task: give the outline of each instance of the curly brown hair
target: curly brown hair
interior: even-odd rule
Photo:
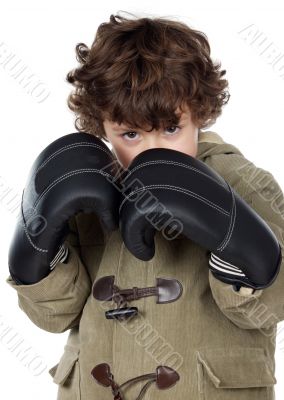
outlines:
[[[201,129],[212,125],[221,113],[223,105],[228,102],[230,95],[226,89],[229,81],[221,78],[227,70],[220,70],[221,64],[212,62],[210,55],[210,47],[206,34],[188,27],[185,23],[164,18],[142,18],[130,19],[117,15],[111,15],[109,21],[99,25],[95,38],[90,49],[85,43],[77,43],[76,48],[76,59],[81,65],[67,73],[66,80],[74,86],[75,90],[69,94],[67,101],[69,107],[76,115],[75,126],[77,130],[87,132],[107,140],[102,121],[106,118],[119,124],[123,123],[131,127],[140,128],[150,126],[154,129],[178,124],[181,113],[175,114],[177,108],[184,112],[183,105],[188,105],[193,123]]]

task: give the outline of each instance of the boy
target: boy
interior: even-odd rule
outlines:
[[[164,399],[274,399],[275,339],[277,323],[284,319],[283,267],[273,283],[262,289],[227,283],[217,278],[208,267],[208,250],[187,237],[180,235],[173,240],[166,240],[158,230],[155,236],[155,256],[147,261],[138,258],[126,248],[119,229],[110,230],[117,225],[118,208],[121,199],[107,178],[116,175],[110,167],[112,158],[99,139],[104,139],[112,144],[115,157],[123,168],[131,167],[136,156],[143,156],[147,151],[159,148],[175,150],[203,162],[223,177],[270,227],[282,247],[283,222],[278,205],[283,201],[283,193],[271,173],[255,166],[234,146],[227,143],[215,132],[201,130],[215,122],[229,98],[224,73],[210,58],[210,47],[205,35],[179,22],[163,19],[144,18],[133,20],[111,15],[109,22],[100,25],[91,48],[81,43],[76,48],[80,66],[67,74],[67,80],[76,87],[67,104],[77,115],[75,126],[78,130],[88,132],[89,138],[79,135],[75,145],[71,135],[54,143],[44,152],[35,165],[34,191],[26,192],[33,199],[36,192],[42,192],[39,199],[46,198],[43,186],[61,180],[67,170],[77,163],[86,170],[106,171],[106,175],[96,174],[92,184],[87,173],[62,192],[68,194],[58,212],[59,193],[49,204],[48,226],[56,224],[58,219],[74,215],[69,221],[69,235],[53,260],[48,260],[51,270],[47,274],[46,261],[33,256],[22,258],[25,268],[21,268],[18,245],[12,245],[9,283],[18,293],[20,307],[36,325],[50,332],[70,332],[62,357],[50,372],[58,386],[58,399]],[[72,204],[76,187],[82,185],[83,189],[76,207]],[[51,243],[54,251],[56,247],[50,234],[43,243]],[[60,162],[49,169],[50,158],[55,162],[57,155]],[[96,200],[94,210],[88,197],[89,193]],[[64,159],[67,147],[71,157]],[[153,166],[153,177],[158,174]],[[20,243],[17,236],[13,243]],[[131,222],[131,216],[123,222]],[[120,228],[125,231],[120,219]]]

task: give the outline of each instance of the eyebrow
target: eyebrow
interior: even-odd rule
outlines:
[[[112,130],[116,131],[120,131],[129,129],[133,129],[135,128],[127,127],[120,127],[114,128],[116,127],[112,127]]]

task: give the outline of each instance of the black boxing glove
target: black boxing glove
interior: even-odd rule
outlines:
[[[101,139],[85,132],[75,132],[59,138],[47,146],[38,156],[34,162],[30,171],[25,188],[22,194],[20,217],[16,225],[9,249],[8,260],[10,275],[17,284],[33,284],[46,277],[58,262],[67,262],[68,250],[64,244],[64,240],[69,232],[68,219],[81,211],[85,213],[96,212],[104,229],[110,231],[118,228],[119,191],[111,182],[118,171],[118,163],[111,151]]]
[[[234,190],[223,177],[203,162],[182,152],[170,149],[154,148],[140,153],[132,160],[121,181],[122,199],[119,209],[119,225],[123,240],[129,251],[138,258],[146,261],[151,259],[155,254],[154,241],[155,230],[162,229],[169,239],[182,233],[188,238],[209,250],[217,257],[209,266],[214,276],[226,283],[258,289],[264,288],[272,284],[278,274],[281,262],[281,247],[274,233],[268,225]],[[222,260],[223,266],[217,265]]]

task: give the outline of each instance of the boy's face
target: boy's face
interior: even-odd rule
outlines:
[[[104,127],[107,138],[113,147],[113,150],[118,160],[123,167],[123,168],[127,169],[133,159],[140,153],[148,149],[155,148],[167,148],[180,151],[193,157],[195,157],[197,153],[198,139],[198,127],[194,125],[191,119],[191,115],[188,107],[185,112],[182,114],[178,125],[170,126],[164,130],[155,130],[148,132],[145,130],[135,130],[128,127],[123,124],[119,125],[107,119],[106,118],[103,122]],[[181,112],[178,108],[175,112]]]

